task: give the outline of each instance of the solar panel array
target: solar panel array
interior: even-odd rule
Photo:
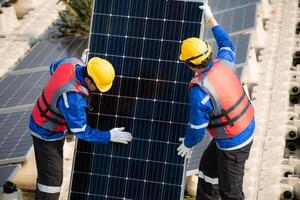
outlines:
[[[70,198],[77,199],[181,199],[183,192],[184,160],[178,156],[176,150],[179,145],[178,138],[183,136],[186,129],[188,106],[188,89],[187,85],[192,75],[185,65],[178,61],[181,40],[191,36],[199,37],[201,12],[198,8],[200,3],[180,1],[148,0],[143,1],[137,0],[124,1],[120,0],[95,1],[90,47],[90,57],[97,56],[107,58],[114,65],[116,72],[116,79],[112,88],[108,93],[94,95],[92,100],[94,108],[90,113],[90,121],[93,126],[106,131],[114,127],[125,126],[127,131],[132,132],[134,138],[131,144],[127,145],[113,144],[91,144],[78,140]]]
[[[13,70],[15,71],[20,70],[29,69],[44,66],[49,66],[54,60],[59,59],[66,57],[73,56],[81,57],[81,55],[84,50],[88,45],[88,38],[79,38],[69,37],[71,38],[55,39],[42,41],[37,43],[31,50],[16,66]]]
[[[42,41],[36,44],[30,52],[17,64],[15,68],[0,80],[0,165],[26,161],[31,149],[32,149],[32,141],[30,131],[28,128],[28,123],[32,106],[39,95],[50,76],[49,70],[49,66],[54,60],[69,56],[76,56],[80,57],[83,50],[87,45],[87,38],[67,38],[65,39],[61,39],[46,41]]]
[[[6,181],[11,181],[11,179],[17,171],[21,166],[18,164],[13,165],[1,166],[0,167],[0,188],[4,185]]]

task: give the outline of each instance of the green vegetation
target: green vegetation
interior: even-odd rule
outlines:
[[[64,35],[87,35],[89,32],[92,12],[92,8],[93,0],[59,0],[58,3],[62,2],[66,7],[66,9],[62,11],[59,12],[60,17],[62,21],[58,23],[59,27],[59,31]]]

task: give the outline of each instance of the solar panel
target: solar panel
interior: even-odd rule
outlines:
[[[108,145],[88,143],[78,140],[71,189],[70,199],[181,199],[183,192],[184,160],[178,156],[176,150],[179,145],[178,138],[183,136],[186,129],[188,106],[188,89],[187,84],[193,74],[178,59],[181,41],[188,37],[199,37],[201,12],[198,8],[200,4],[195,2],[150,0],[143,1],[137,0],[128,1],[116,0],[95,1],[90,48],[90,56],[98,56],[105,57],[114,64],[116,71],[116,79],[110,92],[99,95],[95,94],[92,99],[94,108],[90,113],[90,121],[93,126],[105,130],[118,126],[125,126],[128,131],[132,132],[134,138],[131,144],[127,145],[110,144]]]
[[[37,43],[27,55],[18,63],[14,69],[14,71],[19,70],[44,66],[49,66],[54,60],[59,59],[66,57],[72,56],[76,57],[80,57],[84,49],[87,48],[88,38],[72,38],[68,38],[48,40],[42,41]]]
[[[21,166],[22,165],[17,164],[15,165],[10,165],[4,166],[0,166],[0,187],[2,187],[6,181],[11,181],[11,180],[14,176],[17,171],[18,171]]]
[[[8,164],[12,163],[21,162],[26,160],[28,156],[32,146],[32,141],[30,132],[28,126],[29,117],[31,112],[29,111],[23,111],[21,112],[15,112],[3,114],[0,114],[0,165]]]
[[[256,9],[257,5],[256,4],[252,4],[243,7],[239,7],[216,14],[215,13],[215,17],[218,22],[222,27],[228,34],[232,34],[242,32],[244,32],[248,30],[254,29],[256,25]],[[204,34],[204,38],[207,40],[213,38],[213,35],[210,29],[205,29]]]
[[[188,163],[186,171],[187,171],[186,174],[188,176],[195,174],[198,174],[199,165],[203,154],[205,150],[209,144],[211,140],[211,138],[210,134],[206,131],[206,133],[204,137],[201,142],[194,146],[192,150],[192,154],[190,160],[189,158]]]
[[[50,76],[50,72],[48,71],[43,71],[31,73],[27,73],[19,75],[7,75],[4,79],[0,81],[0,109],[3,108],[17,106],[26,104],[30,104],[34,103],[36,99],[39,95]]]
[[[209,0],[208,3],[210,6],[213,12],[213,13],[217,14],[219,12],[223,12],[221,11],[233,9],[239,7],[241,7],[257,3],[261,0]]]

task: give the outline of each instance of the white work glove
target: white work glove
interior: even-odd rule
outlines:
[[[122,128],[114,128],[110,130],[110,134],[111,136],[110,141],[112,142],[119,143],[128,144],[128,142],[130,142],[133,138],[131,134],[131,133],[123,131],[125,130],[125,127],[120,127]]]
[[[184,145],[184,138],[179,138],[179,141],[182,141],[182,144],[177,148],[178,154],[178,155],[182,157],[186,156],[186,158],[190,158],[192,153],[192,148],[189,148]]]
[[[205,4],[201,6],[198,7],[203,10],[205,18],[207,19],[205,20],[211,19],[209,18],[213,17],[213,14],[209,5],[207,4]]]

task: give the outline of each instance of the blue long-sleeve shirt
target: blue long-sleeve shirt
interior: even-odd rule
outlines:
[[[190,102],[189,125],[186,133],[184,142],[185,146],[191,148],[202,140],[210,120],[209,118],[209,114],[214,111],[213,104],[208,94],[202,90],[199,86],[195,85],[195,86],[191,88],[190,96],[189,100]],[[235,49],[227,33],[218,25],[214,27],[213,26],[212,31],[217,43],[219,49],[218,50],[216,58],[226,59],[234,64],[236,60]],[[216,139],[217,146],[221,149],[229,150],[236,149],[241,145],[251,142],[255,126],[254,117],[251,122],[247,128],[239,134],[233,137],[226,139]],[[210,70],[214,63],[212,61],[205,69],[202,73],[205,73]]]
[[[88,105],[86,97],[81,94],[74,92],[67,92],[58,99],[57,103],[57,107],[60,112],[63,116],[66,122],[68,127],[76,137],[83,140],[91,142],[97,142],[108,143],[110,140],[110,135],[109,131],[103,131],[96,129],[91,128],[87,123],[87,118],[86,109]],[[67,132],[67,130],[63,132],[57,133],[48,130],[38,126],[31,115],[29,126],[31,130],[33,135],[41,139],[48,141],[52,141],[62,139]],[[76,77],[86,88],[86,84],[82,73],[83,67],[81,66],[76,66]],[[55,71],[59,65],[64,59],[53,62],[50,66],[50,74],[52,75]]]

